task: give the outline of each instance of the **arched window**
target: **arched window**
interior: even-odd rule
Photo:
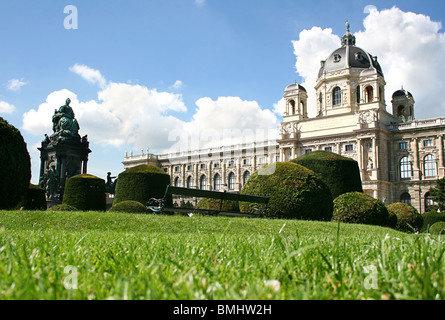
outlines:
[[[430,192],[427,192],[425,195],[425,211],[428,211],[428,207],[433,205],[437,205],[437,203],[433,201],[432,197],[431,196]]]
[[[200,179],[200,189],[202,190],[206,190],[207,188],[207,180],[206,175],[202,175]]]
[[[295,105],[295,101],[294,100],[290,100],[289,102],[290,106],[290,114],[293,115],[296,113]]]
[[[406,192],[404,193],[400,196],[400,202],[402,203],[411,204],[411,197],[409,193]]]
[[[221,178],[220,174],[217,173],[214,177],[214,190],[216,191],[220,190],[221,186]]]
[[[374,97],[374,93],[373,88],[372,86],[368,86],[368,88],[367,86],[365,90],[366,96],[366,102],[369,103],[373,101]]]
[[[180,185],[180,178],[178,177],[176,177],[174,181],[174,185],[175,187],[179,187]]]
[[[407,179],[411,178],[412,174],[412,166],[410,161],[408,157],[403,157],[400,161],[400,178],[403,179]]]
[[[399,105],[397,108],[397,117],[399,118],[404,115],[405,112],[404,111],[405,107],[403,105]]]
[[[246,171],[243,176],[243,185],[245,185],[250,176],[250,172],[248,171]]]
[[[356,91],[356,100],[357,104],[360,104],[361,100],[360,102],[361,99],[360,86],[357,86]]]
[[[192,188],[193,186],[192,180],[192,176],[189,176],[187,179],[186,183],[186,187],[188,188]]]
[[[232,171],[229,175],[229,182],[228,186],[229,190],[234,190],[235,188],[235,175]]]
[[[340,106],[341,104],[341,91],[340,87],[335,87],[333,91],[333,106]]]
[[[433,155],[429,154],[430,155],[425,156],[424,161],[424,176],[427,177],[435,177],[437,174],[437,170],[435,158]]]

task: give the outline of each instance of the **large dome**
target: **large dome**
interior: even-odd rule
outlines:
[[[355,37],[348,31],[342,38],[342,46],[331,53],[327,60],[321,62],[321,67],[319,71],[318,77],[320,77],[326,72],[331,72],[344,69],[353,68],[368,70],[372,72],[376,72],[383,76],[383,73],[380,65],[377,60],[377,57],[371,55],[362,49],[355,46]]]

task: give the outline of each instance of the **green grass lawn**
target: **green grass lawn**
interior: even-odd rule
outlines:
[[[320,222],[212,217],[163,216],[101,212],[0,211],[0,299],[179,299],[184,300],[217,299],[403,299],[444,299],[445,238],[438,236],[405,234],[387,228]]]

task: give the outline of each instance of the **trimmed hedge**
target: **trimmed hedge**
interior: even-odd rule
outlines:
[[[63,203],[74,207],[81,211],[106,211],[105,182],[105,180],[89,174],[79,174],[70,178],[66,181],[63,199]]]
[[[53,211],[79,211],[78,209],[72,206],[65,204],[58,204],[60,205],[56,205],[48,209],[48,210]]]
[[[25,207],[26,210],[46,210],[47,208],[46,198],[46,194],[45,190],[38,186],[37,185],[29,184]]]
[[[327,185],[312,171],[300,165],[289,162],[283,162],[267,165],[256,171],[251,175],[240,193],[252,195],[265,196],[270,197],[269,205],[265,216],[273,218],[286,218],[308,220],[323,220],[327,221],[331,220],[333,207],[332,195]],[[240,212],[247,212],[253,207],[259,207],[260,204],[240,202]]]
[[[438,234],[445,235],[445,222],[441,221],[440,221],[433,224],[430,229],[430,233],[433,234]]]
[[[26,144],[19,130],[0,117],[0,144],[1,148],[0,155],[0,175],[1,179],[0,188],[0,209],[13,209],[25,204],[31,177],[31,163]]]
[[[423,217],[419,213],[416,208],[409,204],[403,203],[397,202],[399,203],[394,203],[387,206],[388,211],[391,212],[397,216],[397,221],[395,229],[405,232],[413,232],[420,231],[423,225]]]
[[[200,200],[196,206],[196,209],[213,210],[219,210],[220,206],[220,201],[222,200],[216,199],[208,198],[204,198]],[[222,210],[225,211],[239,212],[240,210],[239,204],[238,201],[223,200],[222,206]]]
[[[152,165],[143,164],[126,170],[118,175],[118,177],[115,192],[114,204],[127,200],[131,200],[146,204],[150,198],[161,198],[165,195],[166,188],[170,183],[170,176],[161,169]],[[166,202],[168,206],[172,205],[172,200]]]
[[[437,222],[443,221],[445,222],[445,212],[429,211],[423,214],[423,226],[421,230],[423,232],[427,232],[430,227]]]
[[[146,207],[141,203],[136,201],[128,200],[126,200],[113,205],[109,211],[112,212],[116,212],[137,213],[146,213],[147,211]]]
[[[332,220],[347,223],[352,223],[373,225],[386,226],[388,225],[389,215],[388,211],[383,202],[363,193],[357,192],[349,192],[341,195],[334,200],[334,211]]]
[[[358,162],[350,158],[344,157],[335,153],[320,150],[308,153],[290,161],[299,164],[315,172],[330,189],[334,199],[340,195],[349,192],[363,192]]]

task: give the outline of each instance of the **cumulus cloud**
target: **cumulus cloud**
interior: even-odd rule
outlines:
[[[386,89],[386,97],[387,111],[391,112],[391,97],[393,92],[403,87],[412,93],[416,101],[415,110],[417,119],[443,115],[445,102],[441,97],[441,92],[445,86],[445,64],[439,63],[445,55],[445,35],[440,31],[442,27],[441,23],[433,21],[427,16],[410,12],[405,12],[395,7],[380,11],[374,6],[367,6],[365,9],[368,14],[363,23],[364,29],[356,33],[357,45],[373,55],[377,56],[383,70],[387,84]],[[340,37],[333,34],[331,29],[322,29],[317,26],[309,30],[303,30],[300,34],[299,40],[293,41],[295,55],[297,59],[296,64],[297,71],[303,79],[302,85],[306,87],[309,95],[309,103],[308,112],[310,116],[315,116],[315,93],[314,88],[321,60],[325,60],[331,52],[340,46]]]
[[[13,91],[17,91],[22,87],[28,83],[26,82],[25,82],[23,78],[19,79],[14,78],[14,79],[9,80],[6,86],[7,86],[7,89]]]
[[[160,91],[140,85],[110,82],[99,91],[96,100],[83,101],[72,91],[65,89],[56,91],[49,94],[45,101],[40,104],[37,109],[31,109],[23,114],[22,127],[27,132],[41,136],[52,133],[52,116],[55,110],[61,108],[67,97],[71,99],[71,105],[79,122],[81,135],[88,134],[89,139],[97,144],[121,147],[125,145],[138,149],[144,149],[148,147],[156,152],[184,151],[197,148],[242,142],[249,142],[257,140],[275,139],[279,122],[275,114],[267,109],[263,110],[256,101],[245,101],[238,97],[220,97],[215,100],[206,97],[196,101],[196,110],[190,121],[183,121],[169,114],[169,112],[187,112],[181,94]]]
[[[75,64],[69,68],[69,70],[79,75],[86,80],[91,83],[99,85],[99,87],[103,88],[105,87],[107,83],[105,78],[100,72],[100,71],[93,69],[85,65],[77,64]]]
[[[215,101],[207,96],[196,101],[197,109],[191,120],[183,123],[183,127],[172,131],[169,139],[177,142],[170,150],[179,150],[183,151],[191,149],[217,147],[240,143],[248,143],[256,141],[272,140],[277,138],[279,121],[274,113],[270,110],[264,109],[255,101],[251,101],[243,100],[239,97],[218,97]]]
[[[15,110],[15,106],[8,103],[4,101],[0,101],[0,114],[2,113],[9,114],[13,113]]]
[[[334,34],[331,28],[323,29],[319,27],[313,27],[309,30],[302,30],[299,35],[299,40],[293,41],[294,53],[297,59],[296,64],[296,69],[299,74],[304,80],[301,86],[305,87],[308,93],[308,114],[311,118],[316,115],[316,95],[314,87],[315,85],[320,67],[320,61],[325,60],[329,55],[333,51],[340,46],[340,37]]]

